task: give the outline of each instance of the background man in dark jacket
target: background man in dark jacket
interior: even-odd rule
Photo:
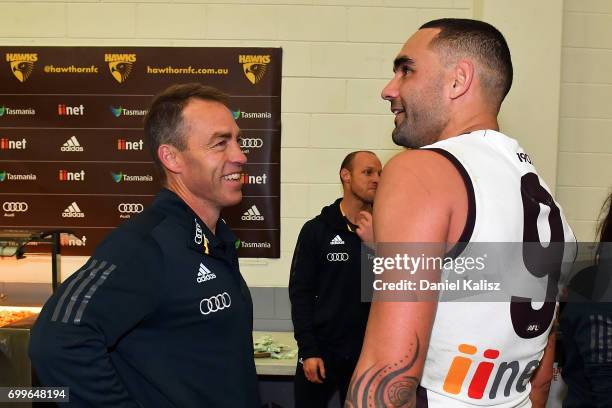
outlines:
[[[336,389],[340,392],[341,403],[344,402],[349,382],[360,353],[369,311],[369,304],[361,302],[360,272],[361,242],[373,242],[371,209],[382,167],[377,155],[368,151],[357,151],[345,156],[340,169],[340,177],[343,187],[343,197],[322,209],[321,214],[306,223],[301,230],[293,257],[289,287],[295,336],[299,349],[299,360],[295,377],[295,394],[296,408],[305,407],[312,408],[325,407]]]
[[[172,86],[155,98],[145,121],[145,139],[160,173],[164,187],[146,210],[111,233],[84,266],[67,279],[45,305],[32,331],[30,355],[34,367],[44,385],[70,387],[70,406],[103,408],[146,407],[197,407],[260,408],[253,356],[252,331],[252,303],[248,288],[239,271],[234,235],[219,216],[222,208],[239,203],[242,197],[240,175],[246,159],[239,146],[240,131],[227,105],[227,97],[215,89],[197,84]]]

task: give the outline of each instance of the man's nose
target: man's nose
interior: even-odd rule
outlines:
[[[391,101],[399,96],[399,91],[398,82],[396,78],[394,76],[383,89],[381,93],[382,100],[383,99]]]
[[[230,161],[239,165],[243,165],[247,163],[247,158],[245,154],[243,153],[241,148],[239,142],[235,141],[237,142],[232,143],[232,149],[230,153]]]

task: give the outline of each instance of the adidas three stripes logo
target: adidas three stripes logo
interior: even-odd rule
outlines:
[[[95,294],[98,288],[104,284],[110,274],[116,269],[116,265],[103,261],[91,259],[89,264],[85,266],[77,273],[75,278],[65,287],[63,292],[56,305],[52,316],[51,321],[57,321],[61,319],[62,324],[70,321],[77,325],[81,323],[82,318],[87,306]]]

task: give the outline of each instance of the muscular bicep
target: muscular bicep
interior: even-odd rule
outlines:
[[[404,152],[392,159],[385,167],[377,192],[374,207],[374,233],[376,242],[452,242],[454,237],[449,235],[453,222],[457,217],[454,211],[460,209],[458,203],[467,202],[465,188],[459,174],[449,161],[435,152],[420,151],[418,152]]]
[[[412,290],[395,291],[389,286],[380,291],[375,291],[362,352],[352,380],[347,399],[349,407],[367,407],[374,400],[374,406],[415,406],[416,392],[422,373],[437,304],[437,291],[420,291],[419,281],[438,282],[440,272],[435,263],[428,266],[418,265],[409,262],[388,263],[391,267],[378,276],[382,284],[396,283],[404,278],[416,285]],[[374,229],[377,246],[377,256],[384,259],[433,258],[444,258],[454,213],[453,195],[462,188],[462,181],[445,159],[432,152],[405,152],[393,159],[385,168],[377,193],[374,209]]]

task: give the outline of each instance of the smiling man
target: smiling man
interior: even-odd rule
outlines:
[[[70,405],[81,407],[260,407],[252,342],[252,303],[249,291],[240,273],[235,244],[236,238],[220,217],[221,209],[239,203],[242,197],[240,175],[246,159],[239,146],[240,131],[227,105],[227,97],[216,89],[196,84],[171,86],[155,98],[145,121],[145,138],[164,185],[151,206],[109,235],[83,267],[66,280],[45,305],[32,331],[30,354],[34,368],[44,385],[70,387]]]
[[[382,97],[390,102],[395,118],[394,142],[411,149],[398,154],[385,167],[375,202],[373,218],[375,240],[382,248],[387,243],[404,245],[408,251],[420,244],[435,259],[450,257],[474,258],[480,254],[473,243],[518,243],[523,249],[523,256],[505,250],[501,259],[496,259],[510,278],[531,275],[547,282],[546,300],[554,298],[557,282],[545,271],[534,266],[548,254],[541,242],[563,243],[576,241],[563,213],[518,142],[499,132],[497,117],[502,102],[511,87],[513,67],[507,43],[499,31],[485,22],[463,19],[440,19],[425,24],[405,43],[394,63],[394,76],[382,92]],[[535,309],[523,287],[518,292],[493,302],[434,302],[445,294],[435,292],[423,301],[422,292],[395,302],[379,293],[372,305],[363,348],[347,397],[347,407],[462,407],[485,406],[514,407],[545,406],[551,374],[554,340],[549,339],[555,308],[554,299]],[[435,282],[440,279],[440,270],[416,270],[417,275]],[[572,259],[572,251],[565,251],[557,261]],[[445,265],[442,276],[455,272]]]

